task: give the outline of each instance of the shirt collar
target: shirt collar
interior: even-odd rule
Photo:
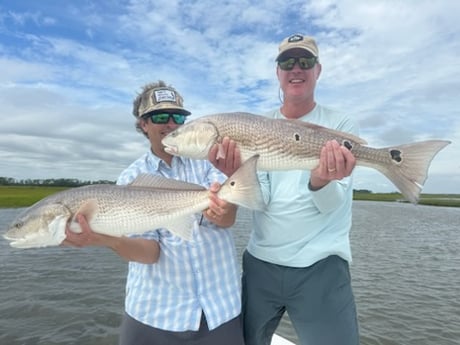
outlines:
[[[166,167],[167,166],[165,162],[160,158],[154,154],[150,149],[147,153],[147,162],[151,169],[158,172],[160,169],[160,164],[161,164]],[[175,156],[174,155],[173,160],[178,160],[183,164],[185,163],[184,158],[184,157],[179,156]]]

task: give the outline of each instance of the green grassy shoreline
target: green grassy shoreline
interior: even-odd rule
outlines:
[[[67,189],[68,187],[33,186],[0,186],[0,208],[10,208],[27,207],[33,204],[43,198],[54,193]],[[419,204],[424,205],[438,206],[455,207],[460,207],[460,194],[421,194]],[[398,193],[377,193],[355,192],[354,195],[354,200],[380,201],[391,202],[396,202],[403,201],[403,197]]]

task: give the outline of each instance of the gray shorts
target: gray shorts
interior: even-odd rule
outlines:
[[[209,332],[204,315],[202,318],[199,331],[174,332],[158,329],[141,323],[125,313],[121,327],[119,345],[211,345],[244,345],[241,321],[240,317],[235,318],[223,324]]]
[[[287,312],[302,345],[359,345],[358,323],[354,298],[352,290],[348,262],[337,256],[330,256],[306,268],[296,268],[277,265],[262,261],[252,256],[246,251],[243,255],[243,310],[244,332],[246,345],[269,345],[273,334],[277,327],[283,314]]]

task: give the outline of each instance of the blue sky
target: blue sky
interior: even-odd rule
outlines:
[[[262,113],[280,106],[274,60],[279,42],[293,33],[302,33],[314,36],[318,42],[323,69],[316,95],[319,103],[347,112],[359,122],[362,137],[374,148],[429,139],[445,139],[453,141],[432,162],[423,193],[460,193],[460,20],[460,1],[413,0],[400,1],[336,0],[289,1],[271,0],[218,2],[214,0],[186,1],[160,0],[104,1],[18,0],[0,2],[0,176],[16,178],[77,178],[83,180],[116,179],[121,170],[145,151],[149,142],[134,129],[134,118],[131,114],[132,101],[143,84],[161,79],[177,88],[195,117],[220,112],[244,111]],[[397,190],[384,176],[372,169],[357,167],[355,177],[355,188],[386,192]]]

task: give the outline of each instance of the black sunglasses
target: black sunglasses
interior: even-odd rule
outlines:
[[[167,124],[172,117],[174,123],[176,124],[180,124],[180,125],[185,123],[186,117],[188,115],[173,113],[155,113],[150,115],[148,114],[143,117],[148,118],[150,118],[152,123],[155,124]]]
[[[317,61],[317,57],[290,57],[282,60],[283,61],[278,61],[278,65],[282,70],[289,71],[293,69],[296,63],[298,63],[299,67],[304,70],[307,70],[313,68]]]

